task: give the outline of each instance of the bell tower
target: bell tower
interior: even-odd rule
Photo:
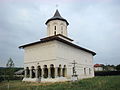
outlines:
[[[67,37],[67,27],[69,24],[66,19],[63,18],[60,14],[58,10],[59,9],[57,9],[53,17],[47,20],[45,24],[47,25],[47,36],[49,36],[47,37],[56,35],[60,34]]]

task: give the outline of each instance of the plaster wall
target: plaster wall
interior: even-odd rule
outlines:
[[[51,36],[55,35],[54,31],[55,32],[56,31],[56,35],[59,34],[63,34],[61,35],[67,36],[67,25],[65,21],[57,20],[54,20],[50,21],[47,25],[47,36]],[[55,31],[55,27],[56,25],[56,29]]]
[[[56,56],[60,63],[62,64],[66,64],[67,66],[67,73],[68,77],[72,77],[71,76],[73,73],[72,69],[73,65],[71,64],[73,61],[74,60],[77,62],[76,67],[77,74],[79,78],[93,77],[94,75],[93,60],[93,56],[92,54],[79,49],[75,48],[71,46],[58,41],[56,41],[57,43],[57,51],[56,55],[57,54]],[[84,69],[84,67],[86,70],[86,75]]]
[[[91,77],[94,77],[93,59],[93,55],[92,54],[76,48],[61,42],[54,40],[55,41],[51,41],[44,43],[34,45],[24,48],[25,49],[24,64],[25,66],[23,67],[29,67],[34,66],[35,68],[39,65],[40,65],[42,69],[44,65],[47,65],[49,69],[50,65],[50,64],[54,64],[54,67],[58,67],[61,63],[61,65],[63,69],[64,65],[66,65],[67,71],[67,78],[70,79],[73,74],[73,65],[70,63],[73,63],[73,59],[74,60],[77,62],[76,69],[77,74],[79,79]]]

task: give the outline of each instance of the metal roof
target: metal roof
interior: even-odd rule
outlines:
[[[58,10],[59,9],[57,9],[53,17],[47,20],[45,24],[46,24],[50,21],[55,20],[61,20],[66,22],[68,26],[69,24],[66,19],[63,18],[60,14]]]

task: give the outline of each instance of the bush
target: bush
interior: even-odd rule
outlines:
[[[95,76],[109,76],[116,75],[120,75],[120,71],[95,71]]]
[[[4,79],[1,75],[0,78],[0,82],[4,81]]]

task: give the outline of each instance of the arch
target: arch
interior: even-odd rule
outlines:
[[[89,74],[91,74],[91,68],[89,68]]]
[[[35,70],[33,65],[31,68],[32,74],[32,78],[35,78]]]
[[[55,69],[53,64],[51,64],[50,67],[50,76],[51,78],[55,78]]]
[[[84,75],[86,75],[86,68],[84,68]]]
[[[47,65],[44,65],[44,69],[42,70],[44,70],[44,74],[43,77],[46,78],[48,77],[48,70]]]
[[[54,27],[54,35],[56,35],[57,26],[55,24]]]
[[[42,70],[40,66],[37,67],[38,71],[38,78],[42,77]]]
[[[57,27],[57,26],[55,24],[54,29],[55,31]]]
[[[56,31],[54,31],[54,35],[56,35]]]
[[[66,78],[66,71],[67,73],[66,65],[64,65],[62,74],[64,78],[65,76]]]
[[[29,67],[26,67],[26,77],[29,78],[30,74],[30,72]]]
[[[57,74],[59,78],[61,75],[61,64],[60,64],[57,71],[58,71]]]

